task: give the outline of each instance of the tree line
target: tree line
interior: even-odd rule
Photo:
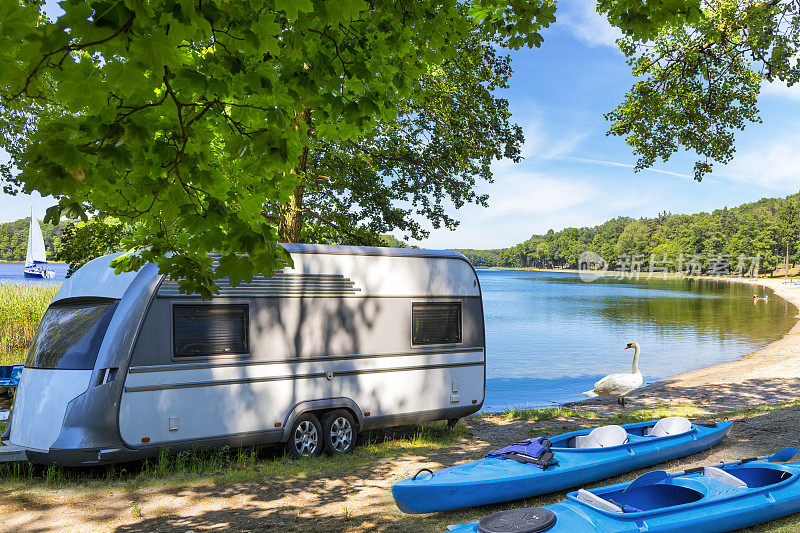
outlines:
[[[0,261],[19,262],[25,261],[29,228],[29,219],[25,218],[16,221],[0,224]],[[63,224],[55,225],[40,221],[48,260],[56,259],[62,248],[61,240]]]
[[[595,227],[566,228],[557,232],[552,229],[542,235],[533,235],[527,240],[509,248],[492,250],[460,250],[477,266],[552,268],[577,268],[581,252],[588,251],[596,253],[613,269],[629,269],[634,266],[645,270],[655,267],[669,271],[684,270],[693,267],[704,271],[720,261],[728,262],[732,271],[737,267],[748,269],[755,266],[762,272],[773,271],[778,264],[783,264],[787,249],[792,266],[800,260],[800,193],[781,198],[767,198],[736,207],[685,215],[664,212],[653,218],[616,217]]]

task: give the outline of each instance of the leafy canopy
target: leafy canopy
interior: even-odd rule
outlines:
[[[393,120],[380,122],[358,138],[338,143],[312,140],[307,173],[314,177],[304,181],[303,207],[308,218],[300,242],[331,242],[353,244],[378,244],[382,233],[398,230],[414,239],[424,239],[429,233],[419,220],[424,219],[434,227],[456,228],[458,221],[444,211],[443,204],[447,200],[458,208],[467,203],[486,205],[487,196],[474,192],[477,180],[493,181],[491,162],[505,158],[518,162],[523,138],[521,127],[511,124],[507,100],[494,96],[495,89],[506,88],[512,71],[509,56],[497,54],[497,40],[483,39],[475,28],[458,46],[454,56],[431,68],[418,79],[411,94],[399,102],[397,115]]]
[[[120,244],[125,235],[130,231],[130,227],[111,217],[95,216],[86,221],[69,221],[64,226],[60,242],[61,248],[57,257],[61,261],[66,262],[69,266],[67,276],[69,276],[90,260],[103,255],[124,251]]]
[[[640,78],[617,108],[605,117],[612,122],[610,134],[624,136],[638,157],[637,169],[650,167],[658,160],[665,161],[682,149],[697,154],[693,175],[698,180],[711,171],[713,162],[728,163],[735,153],[735,134],[749,123],[760,122],[757,100],[762,84],[779,80],[790,86],[800,80],[800,4],[791,0],[706,0],[702,2],[643,2],[639,0],[600,0],[598,8],[627,33],[619,43],[635,75]]]
[[[53,195],[59,203],[47,213],[52,222],[63,214],[82,217],[99,210],[133,227],[123,244],[137,250],[114,262],[118,270],[134,269],[150,260],[172,278],[183,278],[181,289],[210,296],[216,289],[213,279],[228,276],[233,285],[260,272],[268,274],[291,260],[277,244],[277,224],[266,215],[287,202],[304,175],[293,170],[311,143],[308,116],[313,116],[313,143],[340,144],[361,139],[380,123],[390,123],[397,118],[400,102],[409,97],[426,74],[457,54],[457,45],[473,32],[513,48],[540,44],[539,30],[553,21],[554,4],[546,0],[473,0],[466,9],[456,0],[406,2],[347,0],[156,0],[92,1],[66,0],[60,4],[65,13],[54,22],[41,18],[38,1],[0,2],[0,132],[13,164],[3,169],[7,190]],[[208,254],[221,254],[217,265]]]

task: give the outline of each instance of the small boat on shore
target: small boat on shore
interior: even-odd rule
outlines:
[[[9,390],[18,386],[24,365],[0,365],[0,394],[7,393]]]
[[[43,236],[40,225],[34,216],[33,208],[31,208],[31,212],[25,264],[23,272],[25,277],[32,278],[49,279],[55,277],[55,272],[47,266],[46,254]]]
[[[723,420],[706,424],[694,424],[682,417],[668,417],[661,420],[575,431],[549,438],[549,448],[554,461],[543,468],[534,464],[527,464],[513,458],[490,457],[435,471],[419,472],[413,477],[392,484],[392,494],[399,509],[412,514],[427,513],[509,501],[570,488],[709,449],[724,439],[729,433],[732,423]]]
[[[478,521],[448,527],[448,533],[496,533],[512,531],[519,533],[595,533],[621,533],[645,531],[652,533],[682,531],[727,532],[767,522],[800,511],[800,463],[785,464],[744,462],[762,458],[755,458],[721,465],[697,468],[678,473],[650,472],[633,481],[594,489],[569,492],[565,501],[539,508],[526,508],[497,512]],[[787,449],[787,455],[786,460],[796,453],[797,449]]]

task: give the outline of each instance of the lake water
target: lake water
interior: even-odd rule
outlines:
[[[544,406],[582,399],[581,391],[590,390],[595,381],[607,374],[631,371],[632,350],[623,350],[628,342],[635,341],[641,345],[640,367],[646,384],[691,370],[737,359],[782,337],[796,322],[797,308],[781,299],[753,302],[753,287],[741,284],[691,279],[623,281],[614,279],[600,279],[591,283],[582,282],[576,274],[478,269],[485,310],[487,354],[485,410],[492,411],[518,406]]]
[[[797,308],[781,299],[753,302],[753,288],[748,285],[691,279],[623,281],[604,278],[585,284],[576,274],[478,269],[485,311],[487,353],[485,411],[521,406],[544,406],[582,399],[581,392],[590,389],[595,381],[609,373],[630,372],[632,351],[623,349],[628,342],[637,341],[641,346],[640,368],[647,383],[694,369],[737,359],[778,339],[795,324]],[[57,276],[49,280],[28,279],[22,276],[23,263],[0,263],[0,282],[47,284],[64,282],[68,266],[63,264],[51,264]]]
[[[68,268],[68,264],[54,263],[48,264],[55,272],[55,277],[50,279],[25,278],[23,274],[24,263],[0,263],[0,283],[22,283],[45,284],[61,283],[66,279],[66,275]]]

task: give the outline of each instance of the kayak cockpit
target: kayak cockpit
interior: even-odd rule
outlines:
[[[628,442],[630,436],[625,427],[614,425],[607,425],[590,430],[566,434],[560,438],[550,439],[550,448],[572,448],[579,449],[600,448],[623,445]]]
[[[766,487],[787,480],[795,474],[783,469],[771,467],[750,465],[741,465],[725,469],[725,471],[745,483],[747,487],[752,489]]]
[[[725,468],[705,467],[694,475],[641,486],[617,485],[609,490],[588,491],[583,489],[568,495],[568,499],[604,512],[619,513],[635,513],[662,510],[696,502],[705,499],[716,499],[734,497],[739,491],[732,492],[732,489],[740,489],[741,493],[775,485],[786,481],[798,474],[775,465],[755,465],[745,464]],[[723,490],[720,484],[725,486]]]
[[[647,441],[653,438],[673,436],[687,433],[693,429],[691,421],[682,417],[668,417],[648,423],[622,426],[614,425],[602,426],[588,431],[566,434],[561,438],[551,439],[551,448],[567,448],[582,449],[605,448],[624,445],[630,443]]]
[[[650,511],[695,502],[703,498],[704,494],[697,490],[680,485],[658,483],[653,485],[634,488],[624,493],[624,487],[613,491],[597,494],[582,490],[574,495],[570,494],[569,498],[584,504],[607,511],[618,512],[639,512]],[[608,502],[618,509],[614,509],[610,506],[605,506],[594,498]],[[594,495],[593,499],[589,494]]]

